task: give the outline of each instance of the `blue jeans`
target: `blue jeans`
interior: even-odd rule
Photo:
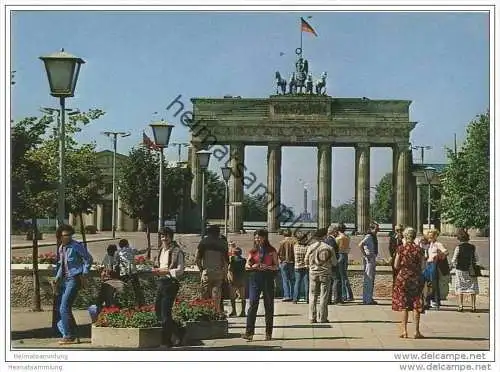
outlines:
[[[248,310],[246,326],[246,335],[254,335],[257,312],[259,304],[260,295],[263,294],[263,298],[265,313],[265,327],[266,335],[271,335],[273,330],[274,310],[274,272],[250,272],[248,277],[249,281],[249,303],[250,305]]]
[[[309,284],[309,276],[308,269],[306,268],[302,268],[300,269],[295,269],[295,281],[293,299],[294,302],[297,302],[300,296],[301,291],[301,287],[302,287],[306,302],[307,300],[308,302]]]
[[[364,271],[363,294],[363,304],[369,304],[373,302],[373,297],[375,277],[376,261],[376,255],[371,255],[363,257],[364,263]]]
[[[342,300],[344,301],[353,299],[353,294],[351,286],[349,281],[348,274],[348,254],[344,253],[340,253],[339,256],[338,266],[338,270],[340,275],[341,287],[341,292]]]
[[[72,339],[77,338],[77,326],[72,311],[72,307],[81,286],[80,277],[78,276],[63,279],[61,290],[61,300],[59,310],[60,319],[57,323],[57,327],[63,338]]]
[[[292,293],[294,286],[295,279],[294,274],[294,263],[283,262],[279,264],[282,280],[283,292],[283,299],[292,299]]]

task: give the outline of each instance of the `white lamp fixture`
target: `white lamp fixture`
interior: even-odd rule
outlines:
[[[38,57],[44,62],[50,87],[51,95],[55,97],[73,97],[81,65],[85,63],[83,59],[74,56],[61,49],[61,51],[45,56]]]
[[[163,120],[151,123],[150,126],[152,128],[155,144],[159,147],[163,148],[168,146],[170,139],[171,134],[174,127],[173,125],[167,123]]]

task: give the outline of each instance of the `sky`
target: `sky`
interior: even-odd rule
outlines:
[[[76,138],[81,143],[95,142],[98,150],[112,149],[112,143],[101,131],[130,131],[132,136],[118,140],[118,152],[126,154],[141,142],[143,129],[151,137],[149,122],[162,118],[175,125],[170,142],[190,142],[190,133],[166,107],[180,94],[187,109],[191,106],[190,98],[238,95],[244,98],[267,97],[275,92],[274,74],[277,69],[287,76],[294,70],[294,51],[300,44],[299,17],[312,16],[308,20],[319,35],[303,34],[303,50],[315,79],[324,71],[328,72],[327,93],[334,97],[368,97],[372,99],[411,99],[410,120],[419,122],[409,137],[412,144],[431,146],[425,153],[425,163],[446,163],[445,147],[453,147],[455,133],[459,146],[464,141],[466,124],[489,108],[489,19],[487,13],[413,12],[257,12],[249,13],[221,12],[97,11],[16,11],[11,19],[11,69],[16,71],[15,84],[12,89],[12,120],[39,114],[39,107],[58,107],[58,100],[49,94],[47,78],[39,56],[52,53],[64,48],[68,52],[84,59],[74,98],[67,99],[66,107],[80,109],[99,108],[107,112],[104,116],[88,125]],[[283,147],[282,156],[282,202],[297,212],[302,211],[304,183],[310,192],[309,212],[317,193],[316,148]],[[334,148],[332,170],[332,205],[338,205],[354,197],[354,148]],[[392,151],[388,148],[371,149],[370,183],[372,187],[392,168]],[[245,152],[247,170],[256,174],[260,182],[266,183],[266,146],[248,146]],[[168,159],[177,160],[177,148],[169,148],[166,153]],[[213,158],[209,167],[220,175],[220,164]],[[420,162],[420,151],[414,151],[414,162]],[[182,158],[187,159],[187,150],[183,147]]]

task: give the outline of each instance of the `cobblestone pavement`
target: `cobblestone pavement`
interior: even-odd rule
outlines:
[[[273,341],[264,341],[264,322],[262,301],[259,308],[254,341],[249,343],[240,337],[245,327],[245,318],[229,318],[229,334],[228,338],[201,341],[197,344],[173,349],[194,350],[274,350],[305,349],[351,350],[414,350],[418,349],[433,350],[489,350],[489,304],[486,296],[478,300],[478,312],[470,313],[467,309],[462,313],[457,312],[454,302],[445,301],[440,311],[429,311],[421,317],[421,331],[426,339],[413,339],[413,324],[409,323],[409,339],[399,339],[399,323],[401,314],[391,311],[390,300],[386,299],[379,300],[379,305],[362,305],[359,299],[353,303],[329,306],[329,324],[310,324],[307,317],[308,305],[304,303],[295,304],[276,301]],[[12,348],[34,348],[63,349],[50,334],[51,311],[35,313],[20,309],[13,309],[11,325]],[[90,340],[90,319],[87,311],[74,311],[83,338],[81,344],[71,346],[72,349],[87,349],[92,347]],[[230,307],[226,303],[226,311]]]
[[[88,246],[94,258],[99,261],[103,258],[108,244],[117,243],[120,238],[125,238],[129,240],[132,245],[140,249],[147,246],[146,234],[142,232],[118,232],[115,240],[113,240],[110,233],[105,232],[92,235],[88,235],[87,238],[92,240],[99,239],[108,239],[103,241],[89,241]],[[193,260],[197,245],[200,239],[199,234],[177,234],[175,239],[184,245],[189,260]],[[489,269],[489,238],[476,238],[470,242],[476,245],[480,259],[480,264]],[[229,239],[237,242],[245,252],[252,247],[253,241],[253,236],[251,233],[243,234],[235,234],[229,233]],[[388,236],[379,236],[379,253],[380,259],[389,258],[388,245]],[[357,261],[361,261],[361,256],[357,246],[362,237],[356,236],[352,238],[350,259]],[[439,239],[452,254],[457,242],[456,238],[443,236]],[[55,251],[55,241],[52,237],[48,237],[46,241],[42,240],[41,243],[52,243],[52,245],[39,247],[39,253],[46,253]],[[31,254],[31,248],[16,248],[11,250],[11,256],[22,256]],[[29,244],[29,243],[21,237],[14,237],[12,240],[12,247]],[[280,241],[283,237],[277,234],[270,234],[270,241],[277,249]],[[152,246],[156,246],[157,240],[157,234],[151,234],[151,242]],[[152,256],[156,256],[156,250],[152,249]],[[190,265],[195,262],[189,262]]]

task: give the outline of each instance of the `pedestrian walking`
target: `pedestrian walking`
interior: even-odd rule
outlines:
[[[309,303],[309,270],[305,262],[305,257],[307,250],[307,244],[309,240],[309,235],[301,230],[296,233],[297,242],[294,246],[294,259],[295,257],[294,267],[295,279],[293,295],[293,303],[297,303],[299,299],[301,292],[303,292],[305,299],[306,303]]]
[[[159,232],[161,244],[159,253],[155,263],[155,267],[152,271],[153,274],[159,276],[158,284],[158,288],[155,305],[156,316],[161,323],[162,331],[162,335],[161,344],[169,348],[173,346],[172,337],[174,334],[182,343],[183,337],[183,332],[174,321],[172,315],[172,309],[178,292],[180,288],[180,284],[179,280],[184,272],[185,264],[184,253],[179,245],[174,239],[174,233],[170,228],[162,227]]]
[[[56,237],[60,237],[61,244],[58,249],[58,261],[56,270],[55,283],[56,293],[60,294],[59,319],[57,327],[63,338],[58,343],[62,345],[78,343],[77,326],[72,311],[72,307],[80,289],[87,287],[87,279],[93,259],[83,244],[73,239],[74,231],[73,226],[62,224],[56,229]]]
[[[135,261],[136,256],[147,253],[149,249],[148,248],[141,250],[131,247],[127,239],[121,239],[119,242],[119,249],[117,253],[119,258],[120,266],[120,279],[124,282],[132,285],[135,296],[135,301],[138,306],[144,306],[144,295],[140,285],[137,267]]]
[[[327,233],[327,229],[317,229],[313,236],[314,242],[307,247],[305,258],[305,262],[309,270],[309,319],[311,323],[317,323],[319,318],[319,323],[328,323],[328,304],[329,288],[331,287],[333,268],[337,265],[337,261],[335,253],[332,247],[324,242]],[[319,311],[317,308],[317,302],[319,296]]]
[[[239,313],[239,317],[246,317],[246,294],[247,278],[245,266],[246,266],[246,259],[242,256],[242,252],[241,248],[237,247],[236,243],[232,241],[229,244],[229,248],[231,253],[227,278],[229,283],[231,307],[232,309],[229,316],[237,316],[236,307],[236,298],[239,297],[241,301],[241,312]]]
[[[462,313],[463,309],[463,303],[464,295],[470,295],[471,299],[471,308],[472,312],[476,312],[476,297],[479,292],[479,286],[477,277],[481,275],[479,264],[479,259],[476,247],[469,243],[469,235],[465,229],[461,228],[457,230],[456,235],[459,243],[455,249],[452,260],[452,264],[455,268],[455,293],[458,298],[458,306],[457,310]]]
[[[254,238],[255,246],[248,254],[246,265],[246,269],[248,273],[249,289],[249,308],[247,316],[246,331],[241,337],[249,341],[252,341],[255,331],[255,325],[260,296],[262,293],[264,302],[265,316],[265,340],[271,340],[272,336],[274,317],[274,292],[275,290],[274,281],[278,268],[278,257],[276,249],[269,243],[267,230],[257,230]]]
[[[397,246],[396,251],[394,265],[396,272],[396,278],[393,286],[392,301],[392,310],[402,312],[401,330],[400,337],[404,339],[408,337],[407,327],[409,311],[413,311],[414,315],[415,329],[414,338],[424,338],[420,331],[420,314],[424,312],[424,302],[422,293],[424,285],[422,276],[422,272],[425,266],[425,257],[421,249],[414,241],[416,236],[416,232],[413,228],[407,227],[403,232],[404,244]]]
[[[368,305],[376,305],[377,303],[373,298],[375,278],[376,260],[378,253],[378,245],[377,234],[379,230],[379,227],[377,223],[371,223],[368,232],[358,246],[359,246],[363,260],[364,277],[363,284],[363,304]]]
[[[278,251],[279,267],[281,275],[282,280],[283,298],[283,302],[288,302],[292,301],[295,278],[294,271],[294,246],[298,240],[292,236],[290,229],[286,229],[283,234],[285,238],[281,242]]]
[[[221,302],[222,294],[222,286],[224,281],[227,276],[227,272],[229,261],[227,242],[220,237],[220,227],[213,225],[208,227],[207,232],[207,236],[202,239],[198,245],[196,257],[196,263],[201,274],[201,295],[203,299],[213,299],[217,311],[223,311]]]

